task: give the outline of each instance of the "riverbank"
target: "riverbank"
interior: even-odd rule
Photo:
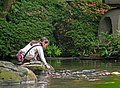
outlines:
[[[46,59],[51,60],[70,60],[74,59],[77,60],[75,59],[80,60],[119,60],[120,58],[120,57],[111,57],[107,58],[98,56],[95,57],[95,56],[91,57],[46,57]]]

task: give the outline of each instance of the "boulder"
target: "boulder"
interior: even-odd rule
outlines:
[[[33,71],[36,75],[41,75],[39,74],[43,71],[48,71],[48,70],[41,61],[34,61],[36,62],[31,62],[25,63],[22,65],[20,66],[25,67]],[[54,68],[52,66],[48,64],[51,68],[49,69],[50,71],[54,71]]]
[[[20,66],[25,67],[31,70],[37,75],[39,75],[43,70],[47,70],[46,69],[42,62],[39,61],[35,62],[31,62],[25,63]]]
[[[20,84],[31,83],[35,83],[37,80],[37,78],[35,74],[29,69],[25,67],[21,66],[17,66],[10,62],[6,61],[0,61],[0,84],[6,85],[11,84]]]

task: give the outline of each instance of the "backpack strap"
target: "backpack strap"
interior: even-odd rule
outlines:
[[[33,48],[37,46],[42,46],[40,45],[35,45],[31,47],[25,54],[23,58],[25,58],[29,51]]]

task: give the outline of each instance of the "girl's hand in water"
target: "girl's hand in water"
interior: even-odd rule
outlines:
[[[49,65],[45,65],[47,69],[50,69],[51,67]]]

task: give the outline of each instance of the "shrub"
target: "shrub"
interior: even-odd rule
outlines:
[[[0,45],[1,43],[0,49],[1,53],[0,56],[3,56],[2,57],[15,55],[18,51],[18,50],[22,48],[30,41],[34,39],[38,39],[44,36],[48,37],[50,41],[50,45],[46,50],[46,55],[49,56],[60,56],[58,55],[65,56],[89,56],[90,54],[99,53],[103,56],[107,56],[118,53],[119,51],[117,48],[120,46],[112,48],[112,52],[110,55],[108,51],[108,48],[115,46],[113,44],[115,41],[115,39],[112,41],[111,38],[114,38],[113,36],[109,39],[108,40],[112,42],[110,47],[105,45],[99,40],[97,32],[98,30],[99,21],[101,17],[110,7],[102,3],[101,0],[76,0],[72,1],[58,0],[16,0],[16,2],[12,7],[6,17],[6,20],[0,20],[0,35]],[[102,52],[106,52],[105,54]],[[105,37],[108,38],[110,37]]]

